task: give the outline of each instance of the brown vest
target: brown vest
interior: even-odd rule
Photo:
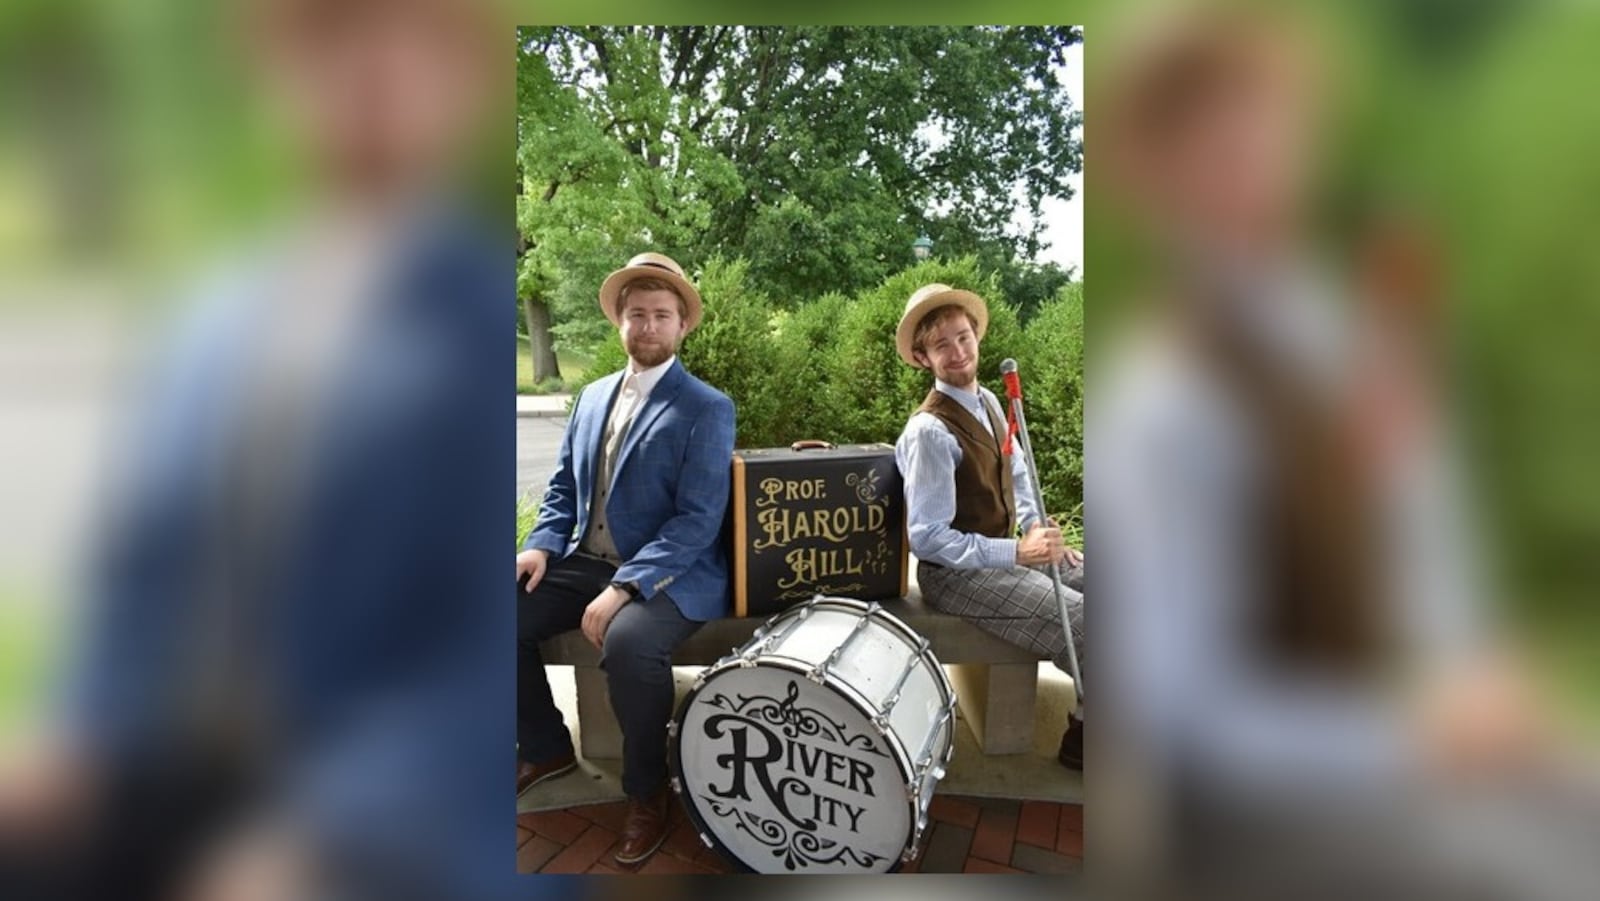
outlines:
[[[1013,480],[1009,458],[1003,455],[996,436],[1005,436],[1006,430],[987,401],[982,401],[994,435],[989,434],[960,403],[934,388],[918,409],[937,417],[954,436],[963,455],[955,471],[956,511],[951,527],[959,531],[980,534],[994,538],[1009,538],[1014,536],[1017,524]]]
[[[1342,436],[1338,413],[1241,329],[1216,317],[1200,316],[1186,322],[1204,363],[1215,373],[1263,437],[1272,465],[1259,477],[1265,490],[1259,510],[1260,545],[1266,564],[1263,573],[1264,604],[1255,623],[1268,653],[1297,664],[1351,673],[1383,662],[1394,648],[1393,602],[1375,574],[1382,571],[1385,548],[1379,540],[1375,489]]]

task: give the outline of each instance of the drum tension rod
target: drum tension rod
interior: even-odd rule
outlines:
[[[916,669],[918,663],[923,661],[931,643],[924,637],[919,637],[919,644],[916,650],[909,658],[886,697],[881,710],[873,719],[873,724],[881,734],[887,734],[889,718],[900,699],[904,686],[912,672]]]
[[[821,684],[831,669],[847,649],[864,631],[882,606],[876,602],[872,602],[867,607],[864,615],[858,618],[849,635],[820,663],[812,667],[807,676],[813,682]]]
[[[927,832],[929,817],[926,807],[919,811],[912,838],[902,855],[902,861],[909,861],[920,855],[922,841]]]
[[[812,599],[789,611],[785,611],[774,616],[753,636],[747,648],[739,654],[739,665],[744,668],[755,667],[757,658],[766,653],[769,648],[779,643],[811,614],[816,599]],[[792,614],[792,618],[780,629],[773,629],[779,619]]]
[[[913,770],[917,773],[916,782],[921,782],[935,766],[932,760],[932,751],[934,740],[951,721],[956,705],[956,700],[953,696],[927,735],[913,765]]]

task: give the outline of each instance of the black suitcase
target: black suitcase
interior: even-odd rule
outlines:
[[[903,597],[909,574],[904,495],[892,444],[834,446],[825,442],[797,442],[789,448],[735,450],[733,463],[731,572],[736,616],[768,616],[817,594],[871,601]]]

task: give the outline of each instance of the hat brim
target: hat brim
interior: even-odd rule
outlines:
[[[979,341],[985,336],[989,318],[987,306],[981,297],[972,292],[960,289],[951,289],[929,295],[908,308],[902,316],[896,330],[896,344],[899,355],[904,362],[916,368],[926,368],[916,360],[913,350],[913,340],[916,329],[926,315],[939,307],[954,305],[961,307],[971,315],[976,322],[975,336]]]
[[[636,265],[622,268],[611,273],[601,285],[598,301],[603,312],[613,325],[620,326],[620,313],[618,301],[622,288],[635,279],[644,278],[660,279],[674,286],[685,301],[685,330],[692,330],[700,323],[703,312],[702,300],[696,288],[688,280],[665,268],[649,265]]]

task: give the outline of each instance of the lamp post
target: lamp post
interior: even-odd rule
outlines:
[[[914,240],[911,246],[914,258],[918,262],[925,261],[930,257],[933,246],[933,241],[924,234]]]

